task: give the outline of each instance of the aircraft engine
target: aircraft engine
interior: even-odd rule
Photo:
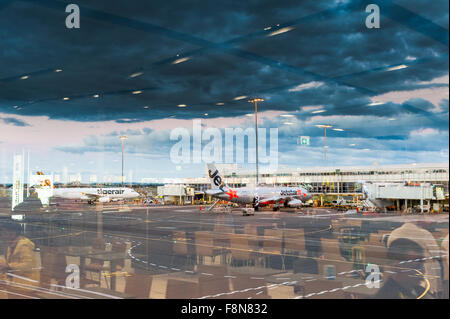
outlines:
[[[288,204],[289,207],[300,207],[304,204],[303,203],[302,201],[297,199],[294,199],[288,202]]]
[[[106,196],[105,197],[101,197],[99,198],[99,202],[104,203],[110,202],[110,198]]]

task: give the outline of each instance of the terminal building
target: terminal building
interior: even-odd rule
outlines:
[[[260,185],[287,186],[309,185],[311,193],[321,194],[325,193],[330,194],[358,194],[362,192],[361,187],[361,182],[386,183],[428,183],[434,185],[442,185],[446,198],[448,198],[449,168],[449,163],[440,163],[418,164],[383,165],[377,166],[353,166],[297,168],[282,168],[275,172],[271,173],[260,171],[259,181]],[[216,165],[221,172],[227,184],[231,187],[239,187],[255,185],[256,176],[254,171],[248,171],[240,170],[237,165],[220,165]],[[197,191],[203,191],[209,188],[210,184],[205,171],[205,177],[199,178],[187,178],[182,181],[184,185],[192,186]]]

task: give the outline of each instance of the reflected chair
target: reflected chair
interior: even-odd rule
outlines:
[[[111,251],[117,253],[123,253],[124,257],[124,259],[119,261],[116,261],[116,269],[112,269],[112,271],[122,271],[125,266],[125,259],[127,247],[127,243],[126,243],[122,241],[116,241],[112,243],[112,247]]]
[[[152,281],[152,277],[138,274],[133,274],[126,277],[125,288],[125,294],[131,296],[135,297],[139,299],[148,299],[150,294]]]
[[[250,297],[254,299],[270,299],[268,292],[267,283],[265,279],[260,279],[250,275],[234,272],[231,280],[232,286],[232,291],[238,291],[230,296],[234,299],[246,299]],[[246,290],[250,288],[259,288],[257,289]]]
[[[303,229],[284,229],[283,231],[284,245],[284,251],[288,253],[302,253],[306,254],[305,240],[304,231]]]
[[[46,247],[40,247],[41,266],[40,281],[42,286],[50,286],[52,279],[56,281],[58,285],[65,285],[65,281],[68,274],[65,272],[67,264],[65,254],[57,253],[54,248]]]
[[[304,283],[303,296],[309,299],[345,299],[345,292],[341,289],[337,289],[343,287],[343,283],[333,280],[317,280],[313,281]],[[311,296],[307,296],[310,294],[315,294]]]
[[[279,259],[274,257],[279,257],[281,261],[281,269],[285,271],[285,266],[284,255],[282,250],[283,238],[283,230],[279,229],[265,229],[264,232],[263,244],[262,253],[264,254],[265,260],[269,260],[269,266],[273,268],[272,266],[278,268],[274,260]]]
[[[171,265],[174,265],[174,260],[176,259],[181,261],[185,261],[182,263],[186,263],[190,264],[191,258],[192,257],[189,249],[190,245],[187,239],[186,232],[182,231],[173,231],[172,236],[173,245],[172,246],[172,254]],[[177,264],[179,264],[178,261]]]
[[[256,259],[260,256],[253,241],[250,240],[247,235],[241,234],[230,234],[230,247],[231,265],[235,266],[237,264],[242,264],[246,266],[250,264],[255,264]]]
[[[326,239],[322,238],[321,240],[320,238],[322,250],[322,258],[318,258],[318,272],[320,275],[329,276],[335,275],[341,272],[348,272],[352,270],[354,266],[352,261],[348,261],[342,256],[341,251],[339,245],[339,241],[336,239]],[[327,273],[327,269],[331,266],[335,270],[335,274],[333,271],[333,274]]]
[[[90,279],[86,278],[87,283],[93,283],[97,284],[101,287],[101,277],[103,273],[107,287],[109,287],[108,285],[107,276],[106,272],[109,271],[109,267],[104,265],[104,261],[99,259],[95,259],[95,257],[90,257],[90,263],[84,266],[84,271],[92,273],[98,273],[98,280],[94,280],[92,275]],[[95,238],[92,243],[92,248],[98,251],[106,251],[106,241],[102,238]]]
[[[226,251],[225,249],[218,247],[214,245],[213,233],[209,231],[198,231],[194,233],[195,239],[195,245],[196,253],[197,257],[201,257],[199,259],[199,263],[203,263],[203,257],[211,257],[213,264],[216,256],[223,255]]]
[[[183,280],[168,279],[167,282],[165,298],[168,299],[190,299],[202,297],[199,294],[199,284],[196,282],[185,281]]]
[[[198,281],[199,285],[199,292],[201,296],[206,296],[230,292],[230,287],[229,278],[224,276],[228,275],[227,274],[227,266],[215,266],[199,265],[197,268]],[[219,298],[225,298],[220,296],[219,296]]]

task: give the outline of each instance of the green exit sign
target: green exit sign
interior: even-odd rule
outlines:
[[[308,136],[300,136],[298,140],[298,144],[301,145],[310,145],[310,137]]]

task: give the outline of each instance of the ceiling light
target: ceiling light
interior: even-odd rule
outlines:
[[[29,76],[27,75],[23,76],[19,79],[24,80],[29,78]]]
[[[232,100],[241,100],[246,98],[249,96],[239,96],[237,97],[236,97]]]
[[[315,111],[311,112],[311,113],[316,114],[326,112],[326,110],[319,110]]]
[[[372,102],[367,105],[369,106],[375,106],[385,104],[384,102]]]
[[[99,94],[94,94],[96,95],[93,95],[94,98],[99,98]]]
[[[56,69],[55,72],[57,73],[62,72],[62,69]]]
[[[178,59],[171,63],[173,64],[177,64],[190,60],[190,57],[185,57]]]
[[[63,100],[65,100],[65,101],[70,99],[68,98],[70,97],[64,97]]]
[[[294,27],[284,27],[286,28],[282,28],[272,32],[267,36],[273,36],[284,33],[288,32],[294,29]]]
[[[315,125],[316,127],[323,128],[330,128],[333,126],[331,125]]]
[[[186,107],[186,104],[179,104],[178,107],[183,108],[181,107]]]
[[[147,109],[149,108],[149,106],[145,106],[142,108]]]
[[[344,130],[339,128],[335,128],[332,130],[339,131],[344,131]]]
[[[403,69],[408,67],[407,65],[403,64],[401,65],[400,65],[388,68],[386,71],[391,71]]]
[[[143,72],[137,72],[132,74],[131,73],[130,78],[133,78],[143,75]]]
[[[221,105],[224,105],[226,103],[221,102],[219,102],[217,103],[215,104],[219,106]]]
[[[143,92],[139,90],[136,91],[133,91],[132,94],[137,95],[135,94],[140,94]]]
[[[205,116],[208,116],[208,113],[204,113]]]

